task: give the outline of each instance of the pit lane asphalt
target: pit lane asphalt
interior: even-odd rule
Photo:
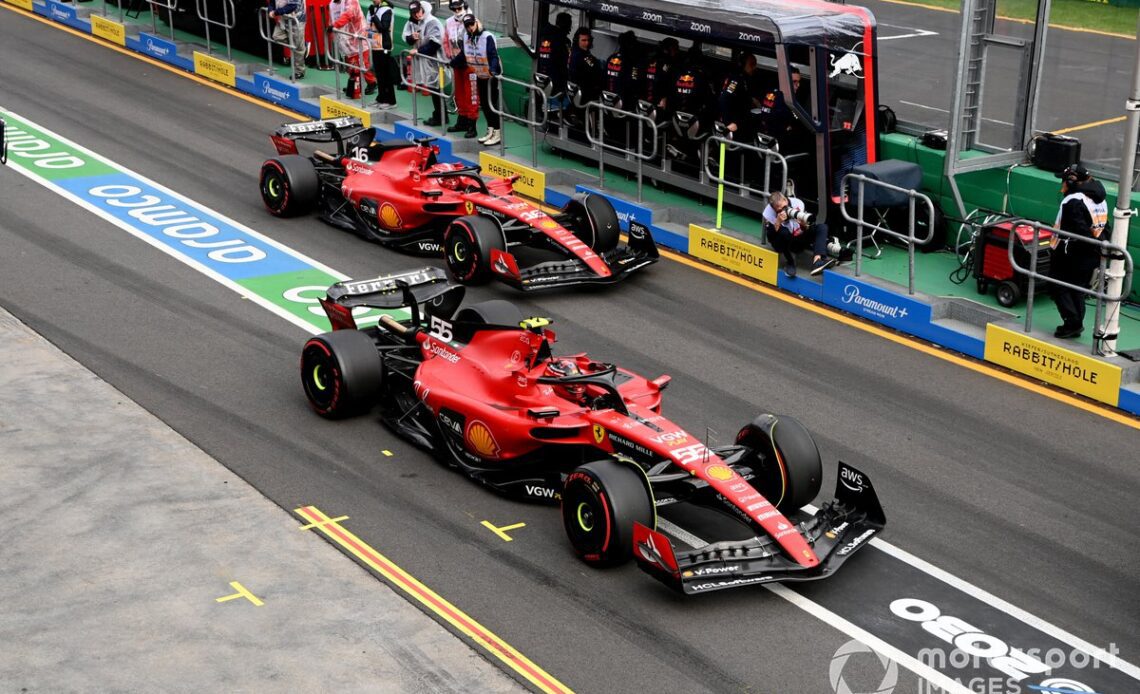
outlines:
[[[7,309],[181,433],[287,511],[305,503],[351,517],[352,530],[575,689],[590,691],[668,690],[828,691],[828,662],[847,637],[760,589],[681,601],[633,568],[589,572],[568,554],[555,511],[503,501],[448,472],[366,420],[334,424],[315,418],[304,404],[295,373],[300,331],[118,230],[4,169],[0,215],[0,299]],[[834,485],[834,460],[841,457],[872,475],[889,516],[886,539],[1098,645],[1118,644],[1131,661],[1140,631],[1133,597],[1137,479],[1135,431],[828,320],[675,263],[665,262],[618,290],[521,298],[495,286],[473,294],[514,299],[531,311],[552,316],[566,352],[582,349],[650,375],[663,371],[674,375],[665,412],[697,434],[712,426],[714,441],[727,441],[757,410],[770,409],[795,415],[815,432],[828,467],[824,490]],[[285,117],[29,20],[6,16],[0,27],[0,64],[4,65],[3,105],[355,277],[420,265],[309,220],[277,221],[266,217],[257,196],[254,173],[271,150],[266,133]],[[808,595],[881,610],[884,586],[859,580],[882,573],[882,556],[867,552],[829,581],[803,590]],[[483,519],[501,526],[525,521],[508,545],[479,525]],[[914,678],[904,675],[899,691],[914,691]],[[122,79],[112,84],[93,63]]]

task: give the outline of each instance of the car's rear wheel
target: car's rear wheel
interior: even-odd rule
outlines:
[[[506,251],[506,242],[501,225],[494,219],[479,215],[468,215],[456,219],[449,224],[444,233],[444,248],[446,265],[450,275],[458,282],[470,285],[483,284],[490,280],[493,274],[491,268],[491,254],[493,250]]]
[[[608,199],[600,195],[586,193],[572,198],[563,209],[573,217],[571,229],[575,235],[597,253],[603,253],[613,250],[619,244],[620,226],[616,212]]]
[[[362,414],[372,408],[377,402],[383,382],[383,371],[379,353],[372,339],[364,333],[354,330],[341,330],[312,337],[304,345],[301,358],[301,378],[307,399],[315,411],[326,418],[337,419]]]
[[[575,469],[567,478],[562,492],[561,509],[564,527],[574,551],[586,563],[595,566],[613,566],[627,561],[632,553],[634,523],[640,523],[655,530],[655,508],[641,473],[628,465],[609,460],[602,460],[585,464]]]
[[[456,320],[483,324],[488,325],[519,326],[523,318],[522,311],[515,305],[508,301],[496,299],[477,303],[463,308],[456,314]]]
[[[818,449],[809,431],[793,417],[762,414],[740,430],[735,441],[754,452],[749,463],[756,475],[752,483],[762,495],[782,512],[786,513],[801,508],[812,501],[819,493],[822,481],[822,463]]]
[[[306,213],[312,209],[319,195],[319,181],[315,167],[309,159],[299,155],[285,155],[266,161],[262,166],[260,176],[260,190],[263,201],[270,213],[280,217],[290,217]]]

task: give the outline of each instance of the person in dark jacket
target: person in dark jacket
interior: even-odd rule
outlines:
[[[575,33],[568,66],[568,81],[576,83],[581,93],[581,103],[586,103],[597,100],[601,92],[603,73],[601,62],[592,54],[593,37],[592,33],[588,28],[580,27]]]
[[[618,37],[618,50],[610,55],[605,63],[603,90],[617,95],[617,107],[627,111],[635,111],[641,73],[641,64],[639,58],[639,46],[635,32],[631,30],[623,33]]]
[[[546,76],[551,79],[552,94],[565,94],[571,44],[569,35],[572,24],[572,16],[566,12],[560,12],[555,18],[554,24],[546,24],[538,33],[537,49],[535,53],[535,72]]]
[[[1061,192],[1063,197],[1055,224],[1056,228],[1089,239],[1100,239],[1107,224],[1108,214],[1105,189],[1083,166],[1077,164],[1067,168],[1058,176],[1062,179]],[[1097,245],[1073,238],[1055,236],[1050,266],[1050,278],[1079,287],[1088,287],[1099,263],[1100,249]],[[1051,293],[1063,322],[1054,332],[1055,337],[1065,339],[1079,337],[1083,331],[1085,312],[1085,293],[1055,283]]]
[[[751,90],[757,67],[757,60],[754,54],[746,53],[740,57],[740,69],[726,80],[718,96],[718,117],[731,135],[732,139],[750,143],[754,130],[751,110],[759,101],[754,99]]]
[[[398,66],[392,54],[393,44],[393,23],[394,17],[393,8],[389,0],[374,0],[368,11],[368,20],[372,38],[371,44],[372,64],[378,86],[376,102],[380,109],[396,108],[395,88],[398,78]]]

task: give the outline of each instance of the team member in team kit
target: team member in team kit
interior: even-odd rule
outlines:
[[[466,138],[476,137],[476,129],[479,112],[479,103],[477,93],[477,87],[472,84],[476,77],[468,65],[453,67],[453,94],[457,109],[457,122],[446,130],[450,132],[463,132]],[[463,0],[450,0],[448,6],[454,14],[447,19],[444,28],[444,42],[443,46],[444,56],[449,62],[464,51],[463,45],[467,34],[462,21],[468,12],[468,4]]]
[[[1077,164],[1067,168],[1059,175],[1062,180],[1061,190],[1063,197],[1055,224],[1056,228],[1087,238],[1100,239],[1106,226],[1108,214],[1105,189],[1083,166]],[[1050,272],[1051,278],[1079,287],[1088,287],[1099,262],[1101,249],[1096,245],[1079,240],[1054,236]],[[1054,332],[1054,336],[1065,339],[1079,337],[1083,330],[1085,311],[1085,293],[1059,285],[1052,285],[1052,296],[1063,322]]]

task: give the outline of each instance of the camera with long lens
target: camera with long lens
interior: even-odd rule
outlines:
[[[788,215],[789,220],[795,221],[805,226],[810,226],[813,221],[813,215],[803,210],[789,208]]]

